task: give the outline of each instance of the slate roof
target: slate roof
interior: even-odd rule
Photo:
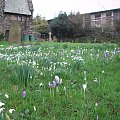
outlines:
[[[28,0],[6,0],[5,3],[5,7],[4,12],[14,13],[27,15],[31,15],[31,12],[28,4]]]

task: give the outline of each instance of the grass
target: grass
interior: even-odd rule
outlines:
[[[100,120],[119,120],[120,116],[120,86],[119,88],[120,82],[120,48],[118,48],[116,44],[91,44],[69,43],[64,43],[44,42],[37,45],[19,46],[0,48],[0,102],[6,103],[3,107],[6,109],[3,112],[7,113],[11,119],[18,120],[75,120],[93,120],[98,118]],[[51,83],[55,79],[55,75],[62,79],[62,83],[54,88],[48,86],[49,81]],[[22,91],[25,90],[26,94],[25,98],[22,97]],[[12,114],[9,113],[9,109],[16,109]],[[5,98],[5,94],[9,94],[9,98]],[[88,85],[84,89],[83,85]]]
[[[0,41],[0,48],[3,47],[7,47],[9,45],[7,41]]]

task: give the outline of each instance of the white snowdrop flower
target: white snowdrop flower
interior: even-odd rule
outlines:
[[[84,71],[84,75],[86,75],[86,71]]]
[[[98,79],[96,78],[92,81],[97,82],[98,82]]]
[[[43,75],[42,71],[40,74],[41,75]]]
[[[6,108],[0,108],[0,114],[2,111]]]
[[[74,52],[73,48],[71,51],[72,52]]]
[[[78,59],[81,61],[85,60],[81,57]]]
[[[98,105],[98,103],[95,103],[96,108]]]
[[[84,54],[83,50],[81,54]]]
[[[53,66],[54,71],[56,67],[55,68],[55,63]]]
[[[4,104],[4,103],[0,102],[0,107],[6,104]]]
[[[66,91],[66,87],[64,85],[64,91]]]
[[[63,62],[63,64],[67,65],[69,63],[67,62]]]
[[[83,83],[83,88],[84,92],[84,94],[87,88],[87,83],[85,83],[84,85]]]
[[[43,85],[43,83],[40,83],[39,86],[42,87]]]
[[[50,72],[52,69],[52,67],[50,67],[49,70]]]
[[[109,52],[107,49],[106,52]]]
[[[13,114],[12,113],[14,110],[15,112],[15,109],[9,109],[9,113]]]
[[[42,67],[42,70],[45,70],[45,67]]]
[[[99,81],[96,79],[92,81],[97,82]]]
[[[84,79],[86,82],[87,77],[86,79],[86,75]]]
[[[6,92],[5,97],[8,98],[9,98],[8,94]]]
[[[93,54],[90,54],[90,56],[93,56]]]
[[[73,58],[76,60],[80,60],[82,58],[78,57]]]
[[[61,79],[57,76],[55,76],[55,80],[57,84],[59,83],[59,79]]]
[[[35,112],[36,112],[36,108],[37,107],[33,106]]]
[[[60,79],[59,84],[62,84],[62,79]]]
[[[28,64],[31,64],[31,61],[29,61]]]
[[[97,114],[96,120],[98,120],[98,116]]]
[[[64,91],[66,96],[66,87],[64,85]]]
[[[103,70],[102,73],[105,73]]]

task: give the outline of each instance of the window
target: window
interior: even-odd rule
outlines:
[[[96,13],[95,16],[95,18],[97,18],[101,17],[101,13]]]
[[[22,21],[22,16],[17,16],[17,20],[20,21]]]
[[[112,12],[111,11],[107,11],[106,16],[112,16]]]
[[[5,39],[8,40],[9,38],[9,30],[6,30],[5,33]]]
[[[25,21],[25,17],[23,15],[22,17],[22,21]]]
[[[113,14],[114,19],[119,19],[120,17],[120,12],[118,11],[114,11]]]

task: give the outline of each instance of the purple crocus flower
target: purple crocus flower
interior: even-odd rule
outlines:
[[[48,85],[50,87],[54,86],[49,82]]]
[[[55,76],[55,78],[52,82],[51,84],[49,81],[48,85],[51,89],[52,87],[55,88],[57,88],[55,87],[61,84],[62,84],[62,79],[61,79],[57,76]]]
[[[60,80],[58,76],[55,76],[55,80],[57,84],[59,84],[59,80]]]
[[[24,89],[22,92],[22,97],[25,98],[26,96],[26,91]]]
[[[56,81],[52,80],[54,81],[52,83],[54,84],[52,84],[54,88],[55,88],[57,84]]]

